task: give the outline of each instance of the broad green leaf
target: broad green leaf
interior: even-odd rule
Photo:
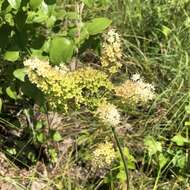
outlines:
[[[109,27],[112,21],[110,19],[102,17],[103,18],[96,18],[91,20],[90,22],[86,23],[86,27],[90,35],[95,35],[99,33],[102,33],[105,29]]]
[[[19,59],[19,51],[8,51],[4,54],[4,58],[5,60],[13,62]]]
[[[6,90],[7,95],[11,98],[15,100],[17,99],[17,95],[15,91],[10,88],[12,87],[7,87]]]
[[[157,141],[151,136],[147,136],[144,141],[144,143],[148,151],[149,155],[150,156],[151,156],[157,153],[158,152],[162,152],[162,147],[161,143]]]
[[[19,10],[18,9],[20,8],[21,0],[8,0],[8,1],[12,8]]]
[[[62,140],[62,138],[61,134],[57,131],[53,133],[53,141],[58,142]]]
[[[41,5],[42,1],[43,0],[30,0],[30,2],[29,3],[32,9],[36,9]]]
[[[35,127],[37,131],[38,130],[40,129],[44,126],[43,125],[42,121],[38,121]]]
[[[50,61],[54,64],[60,64],[62,62],[66,62],[70,60],[73,54],[74,50],[74,45],[72,41],[64,37],[56,37],[52,39],[50,45]]]
[[[171,140],[177,144],[178,146],[182,146],[186,143],[188,142],[187,139],[180,134],[178,134],[174,136]]]
[[[29,152],[27,156],[27,157],[30,161],[35,162],[36,160],[36,156],[34,152]]]
[[[13,73],[14,76],[18,79],[24,82],[25,80],[26,72],[26,68],[22,68],[20,69],[16,69]]]
[[[38,142],[43,143],[45,140],[45,135],[42,133],[38,133],[36,136],[36,137],[38,141]]]

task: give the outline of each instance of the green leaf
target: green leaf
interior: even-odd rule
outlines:
[[[169,37],[167,36],[171,33],[171,29],[168,27],[163,25],[162,28],[162,33],[166,36],[164,37]]]
[[[53,141],[58,142],[62,140],[62,137],[58,131],[57,131],[53,133]]]
[[[147,136],[144,141],[144,143],[148,151],[150,157],[158,152],[162,152],[162,146],[160,142],[156,141],[155,140],[152,136]]]
[[[6,150],[9,154],[14,155],[18,154],[17,153],[16,149],[14,148],[7,148]]]
[[[126,146],[123,150],[123,154],[127,157],[128,162],[127,165],[128,163],[128,168],[131,169],[135,169],[135,163],[136,161],[134,157],[132,156],[134,155],[131,155],[128,148]]]
[[[52,148],[49,148],[48,151],[49,155],[51,158],[51,162],[55,163],[56,161],[57,163],[58,156],[56,150]]]
[[[16,78],[24,82],[25,80],[26,72],[26,68],[22,68],[20,69],[16,69],[13,73],[13,74],[15,77]]]
[[[175,153],[175,154],[172,160],[172,162],[175,167],[180,167],[178,168],[184,169],[184,167],[185,167],[187,162],[186,158],[186,154],[181,150],[180,150],[176,152]]]
[[[112,21],[110,19],[102,17],[103,18],[96,18],[91,20],[90,22],[86,23],[86,27],[90,35],[95,35],[99,33],[102,33],[105,29],[109,27]]]
[[[52,5],[56,3],[56,0],[44,0],[47,5]]]
[[[190,114],[190,105],[186,105],[188,106],[185,106],[185,110],[187,114]]]
[[[177,144],[179,146],[184,146],[184,144],[188,142],[187,139],[180,134],[178,134],[174,136],[171,140]]]
[[[83,3],[90,8],[91,6],[92,8],[93,4],[94,0],[82,0]]]
[[[8,51],[4,54],[4,58],[5,60],[13,62],[19,59],[19,51]]]
[[[36,136],[36,137],[38,141],[38,142],[43,143],[45,140],[45,135],[42,133],[38,133]]]
[[[159,155],[159,164],[161,169],[167,164],[168,160],[162,153]]]
[[[190,121],[186,121],[185,124],[185,126],[190,126]]]
[[[35,127],[37,131],[38,130],[40,129],[44,126],[43,125],[42,121],[38,121]]]
[[[21,0],[8,0],[8,1],[12,8],[19,10],[18,9],[20,8]]]
[[[11,98],[15,100],[17,99],[17,95],[15,91],[10,88],[12,87],[7,87],[6,90],[7,95]]]
[[[70,60],[73,54],[74,50],[74,45],[71,40],[68,39],[64,37],[56,37],[52,39],[50,45],[50,61],[54,64],[60,64],[62,62],[66,62]]]
[[[124,169],[120,169],[120,170],[116,177],[118,179],[122,182],[125,182],[126,180],[126,174]]]
[[[29,5],[30,3],[31,8],[35,10],[36,9],[41,5],[42,1],[43,0],[30,0]]]

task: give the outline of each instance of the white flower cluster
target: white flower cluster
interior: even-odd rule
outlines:
[[[122,85],[116,87],[115,90],[116,95],[123,98],[126,101],[130,103],[137,103],[139,102],[146,103],[150,100],[153,100],[155,97],[155,89],[153,85],[146,82],[141,78],[139,74],[134,74],[131,78],[131,80],[129,80],[125,81]]]
[[[137,74],[136,74],[132,76],[132,79],[135,83],[136,81],[137,86],[136,93],[138,97],[139,95],[139,98],[141,101],[146,103],[147,102],[150,100],[153,100],[155,96],[155,89],[153,85],[149,83],[144,82],[142,78],[141,79],[139,74],[139,78],[137,78]]]
[[[39,76],[43,76],[45,78],[52,78],[52,80],[56,78],[58,80],[60,80],[62,78],[63,74],[66,74],[69,70],[65,65],[58,67],[59,66],[52,67],[49,63],[48,61],[43,61],[37,58],[32,58],[24,61],[24,66],[28,68],[28,73],[30,74],[32,72],[37,72],[35,73]]]
[[[109,125],[116,126],[120,123],[120,115],[115,105],[109,103],[105,103],[105,102],[101,104],[100,104],[97,109],[96,113],[97,113],[100,120],[104,123]]]

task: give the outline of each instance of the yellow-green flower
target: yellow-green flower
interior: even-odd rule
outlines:
[[[100,169],[109,168],[113,162],[116,158],[116,153],[114,149],[113,144],[110,142],[104,142],[106,143],[102,143],[98,144],[98,145],[92,153],[92,166],[97,169]]]
[[[110,73],[112,74],[117,72],[120,67],[121,69],[122,64],[121,63],[122,53],[122,49],[121,40],[119,34],[112,29],[110,29],[106,35],[104,37],[104,41],[102,45],[101,58],[100,57],[102,67],[106,69]]]
[[[67,66],[57,67],[59,66],[54,67],[50,65],[47,61],[42,61],[36,58],[24,61],[24,65],[28,68],[28,74],[29,80],[33,83],[44,93],[49,104],[51,109],[59,111],[67,111],[68,108],[74,109],[79,108],[82,106],[86,106],[89,108],[93,108],[97,106],[101,102],[106,99],[106,93],[113,89],[112,83],[108,79],[106,74],[98,70],[94,69],[90,67],[81,68],[77,70],[72,72],[68,70]]]

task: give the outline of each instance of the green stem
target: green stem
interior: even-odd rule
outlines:
[[[161,167],[160,167],[158,172],[154,186],[153,190],[157,190],[157,187],[160,176],[161,171]]]
[[[119,141],[118,137],[115,131],[115,128],[114,127],[110,127],[112,128],[112,131],[114,135],[115,141],[116,139],[117,146],[119,150],[121,157],[121,158],[123,162],[125,171],[126,177],[127,190],[131,189],[130,188],[129,183],[129,177],[128,172],[129,174],[127,164],[127,158],[125,158],[125,157],[122,150],[121,145]]]

